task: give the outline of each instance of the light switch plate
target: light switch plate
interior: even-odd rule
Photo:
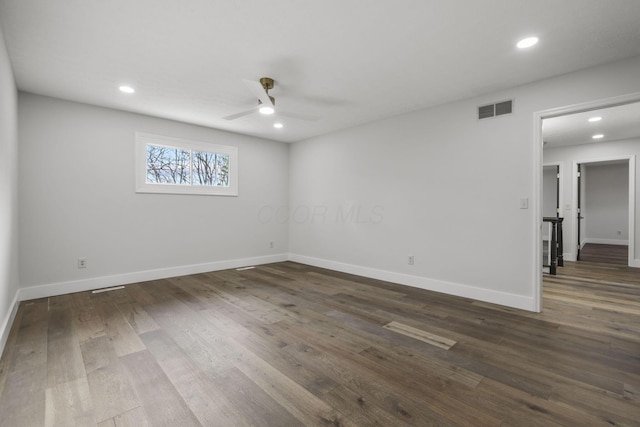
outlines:
[[[521,198],[520,201],[520,209],[528,209],[528,198]]]

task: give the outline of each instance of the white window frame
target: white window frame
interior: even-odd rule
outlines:
[[[145,193],[184,194],[205,195],[238,196],[238,151],[237,147],[214,144],[146,133],[136,132],[135,137],[135,159],[136,193]],[[147,170],[146,148],[148,144],[172,147],[193,151],[203,151],[213,153],[225,154],[229,156],[229,186],[225,187],[219,186],[207,186],[188,184],[168,184],[150,183],[146,182]]]

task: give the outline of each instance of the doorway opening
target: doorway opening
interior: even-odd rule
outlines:
[[[556,274],[557,268],[563,266],[564,255],[563,250],[563,219],[561,216],[562,194],[562,173],[564,169],[562,161],[555,163],[546,163],[543,165],[542,184],[542,211],[543,221],[542,234],[543,256],[543,273]]]
[[[640,92],[627,95],[538,112],[534,116],[535,121],[534,136],[537,163],[535,177],[535,197],[537,209],[535,213],[536,235],[534,257],[537,263],[534,295],[536,311],[542,311],[542,294],[544,234],[543,217],[553,214],[552,209],[556,209],[555,214],[564,221],[564,260],[573,266],[578,257],[578,248],[584,258],[587,244],[614,244],[624,240],[625,228],[613,226],[614,235],[597,235],[593,229],[589,230],[589,217],[584,217],[589,208],[589,197],[581,190],[582,213],[578,209],[578,165],[586,168],[586,180],[591,166],[592,179],[598,175],[597,167],[603,162],[622,165],[627,168],[628,192],[627,229],[627,266],[640,268],[640,259],[636,259],[635,248],[640,240],[635,231],[636,218],[635,207],[637,180],[635,172],[635,159],[640,153]],[[559,187],[555,195],[555,203],[548,201],[553,199],[543,191],[551,185],[544,182],[545,172],[552,173],[550,167],[547,171],[542,167],[560,165]],[[594,209],[603,203],[596,198],[592,205]],[[591,212],[598,214],[597,208]],[[581,221],[580,236],[578,226]],[[567,126],[555,126],[563,123]]]
[[[629,254],[629,219],[633,213],[630,204],[629,183],[634,178],[629,176],[629,158],[617,160],[596,161],[577,163],[577,180],[576,184],[577,204],[576,230],[577,236],[576,261],[592,262],[619,265],[631,265],[634,257]]]

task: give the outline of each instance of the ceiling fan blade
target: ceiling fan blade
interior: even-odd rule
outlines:
[[[277,111],[277,114],[280,116],[292,118],[307,121],[318,121],[322,118],[319,116],[311,115],[300,113],[291,112],[285,111]]]
[[[257,111],[256,107],[254,107],[249,110],[222,117],[222,119],[229,120],[234,120],[239,118],[253,113]]]
[[[249,80],[244,80],[245,84],[254,95],[261,101],[263,105],[270,106],[275,109],[275,107],[269,96],[265,90],[260,82]]]

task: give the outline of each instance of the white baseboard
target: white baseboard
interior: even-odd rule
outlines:
[[[611,239],[591,238],[586,238],[583,243],[581,247],[582,248],[585,244],[589,243],[598,244],[619,245],[624,245],[628,246],[629,242],[628,240],[616,239]]]
[[[535,300],[531,297],[513,294],[456,283],[443,281],[417,276],[377,269],[295,254],[289,254],[289,260],[300,263],[347,273],[391,282],[427,290],[463,297],[530,311],[535,311]]]
[[[115,275],[90,278],[82,280],[54,283],[32,286],[19,289],[17,297],[18,301],[22,301],[102,288],[173,277],[241,267],[287,261],[288,253],[273,255],[229,260],[198,264],[135,272]]]
[[[2,356],[5,346],[9,336],[10,331],[16,316],[19,304],[18,295],[18,290],[15,294],[12,302],[10,308],[5,317],[0,325],[0,356]]]

